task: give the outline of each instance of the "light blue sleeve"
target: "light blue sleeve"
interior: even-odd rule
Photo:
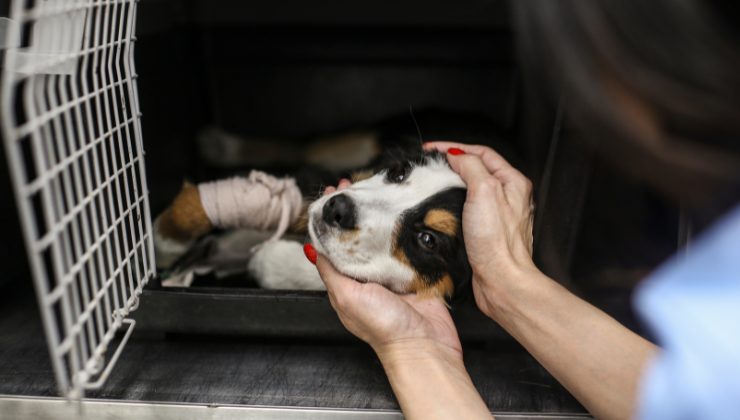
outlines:
[[[635,305],[638,312],[654,333],[662,350],[651,363],[641,382],[638,418],[648,420],[675,419],[724,419],[740,418],[740,208],[737,208],[694,243],[688,256],[674,258],[650,277],[636,292]]]

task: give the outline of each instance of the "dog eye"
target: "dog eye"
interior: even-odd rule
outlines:
[[[435,237],[431,234],[427,232],[418,232],[417,237],[418,241],[421,246],[429,250],[435,249],[436,245],[436,241]]]
[[[410,169],[410,165],[406,164],[401,164],[388,169],[386,175],[386,181],[392,183],[402,183],[407,177]]]

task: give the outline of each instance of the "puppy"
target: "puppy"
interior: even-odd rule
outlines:
[[[390,164],[364,179],[358,180],[345,190],[324,196],[312,203],[308,209],[308,234],[313,245],[341,272],[362,282],[376,282],[397,293],[416,293],[422,295],[450,298],[470,282],[471,271],[465,250],[461,226],[462,209],[466,194],[465,184],[449,166],[444,155],[434,152],[426,152],[413,159],[403,159]],[[265,244],[251,259],[247,268],[264,289],[324,289],[315,268],[303,258],[301,244],[282,240]]]

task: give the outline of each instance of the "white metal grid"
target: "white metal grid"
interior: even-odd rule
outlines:
[[[80,397],[85,390],[100,387],[115,363],[135,323],[126,316],[137,307],[142,287],[154,274],[155,269],[133,55],[136,0],[14,0],[10,18],[19,30],[7,34],[7,44],[15,47],[6,51],[2,79],[2,117],[3,137],[55,375],[61,392],[71,397]],[[129,328],[115,351],[107,349],[117,330],[126,323]]]

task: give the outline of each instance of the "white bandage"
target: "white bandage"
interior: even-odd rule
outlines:
[[[202,205],[209,219],[214,226],[222,228],[249,228],[262,230],[277,229],[269,241],[280,238],[288,228],[300,215],[302,207],[302,195],[293,178],[285,178],[279,179],[260,171],[250,171],[248,178],[237,177],[206,183],[199,184],[198,188]]]

